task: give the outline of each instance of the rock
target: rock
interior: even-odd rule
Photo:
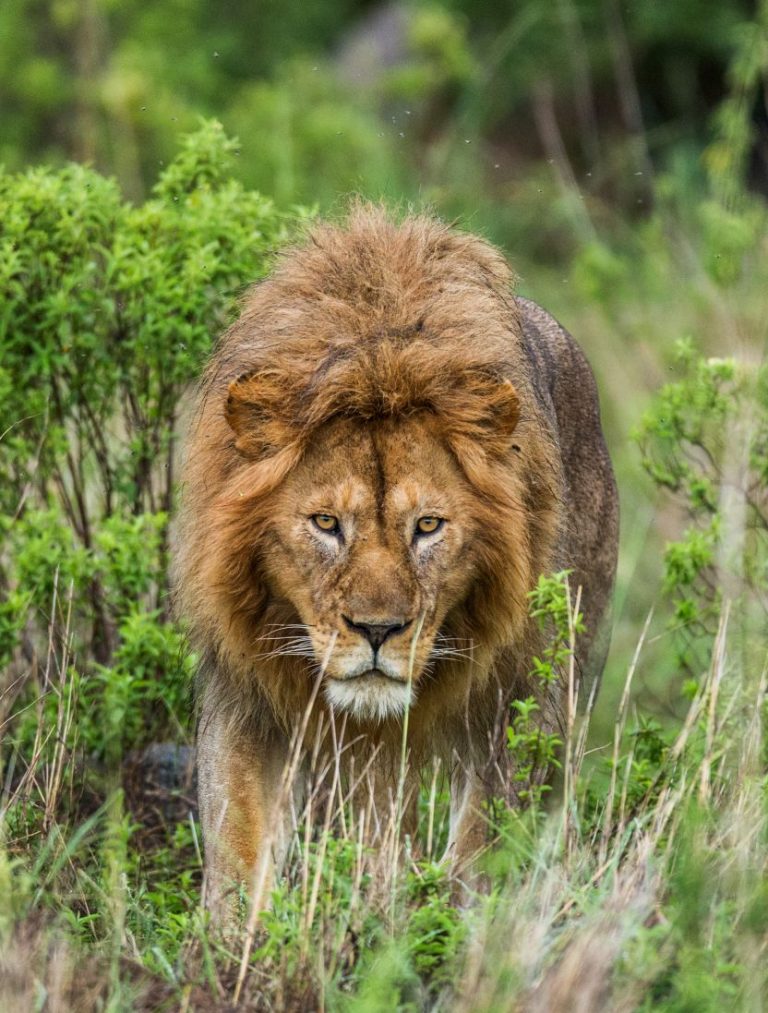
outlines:
[[[127,806],[133,817],[149,829],[187,819],[190,813],[197,818],[195,751],[192,746],[169,742],[151,744],[141,751],[135,751],[129,754],[123,767],[123,783]]]

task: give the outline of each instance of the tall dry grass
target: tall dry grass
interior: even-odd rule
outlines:
[[[193,874],[184,917],[165,921],[156,897],[148,905],[142,881],[152,867],[134,846],[119,787],[87,819],[69,811],[61,793],[69,775],[60,745],[65,727],[78,722],[78,700],[68,680],[67,596],[56,611],[65,618],[60,630],[52,627],[38,694],[39,732],[27,764],[19,771],[5,754],[0,871],[0,1006],[3,1010],[138,1009],[289,1009],[620,1010],[699,1007],[759,1009],[766,996],[768,928],[764,718],[768,671],[751,669],[729,606],[724,606],[710,665],[674,738],[637,734],[630,693],[633,674],[643,663],[648,623],[627,673],[608,762],[586,751],[589,715],[572,708],[564,750],[565,769],[558,795],[540,808],[492,815],[499,840],[484,859],[493,890],[454,908],[447,875],[437,859],[447,813],[437,771],[423,791],[419,842],[399,847],[399,792],[375,847],[369,846],[371,816],[336,771],[330,771],[330,791],[312,790],[296,820],[286,878],[273,894],[271,912],[253,907],[240,937],[223,943],[210,932],[201,906],[199,840],[159,848],[172,863],[191,847]],[[166,863],[164,889],[173,893],[179,881]],[[640,756],[650,750],[657,760],[650,765]]]

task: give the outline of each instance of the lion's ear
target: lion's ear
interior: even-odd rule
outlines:
[[[470,450],[472,454],[503,455],[508,451],[520,417],[519,398],[513,385],[509,380],[478,371],[465,377],[464,384],[452,392],[450,408],[446,413],[449,423],[450,438],[461,456]]]
[[[271,456],[294,440],[296,435],[295,429],[290,423],[290,414],[287,403],[287,388],[284,377],[271,371],[257,374],[246,375],[229,384],[225,413],[226,418],[235,435],[235,448],[244,456],[255,459],[261,459]]]
[[[489,436],[495,443],[495,449],[499,452],[506,452],[509,448],[520,417],[520,407],[519,398],[513,384],[508,380],[504,379],[496,383],[488,395],[489,427],[490,431]]]

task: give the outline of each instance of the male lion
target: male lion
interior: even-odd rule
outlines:
[[[422,216],[397,223],[381,209],[358,205],[343,226],[316,225],[306,242],[284,255],[271,277],[249,291],[239,318],[220,341],[200,387],[198,410],[187,446],[176,568],[177,594],[201,658],[198,739],[199,796],[206,852],[209,903],[217,909],[231,884],[260,878],[263,889],[284,852],[310,754],[326,754],[336,772],[367,759],[374,803],[382,812],[397,783],[404,731],[410,760],[408,786],[438,756],[451,777],[450,858],[458,871],[484,842],[483,800],[492,795],[514,796],[499,760],[510,699],[538,695],[541,724],[551,730],[562,723],[564,686],[544,695],[529,674],[543,634],[529,616],[527,596],[540,574],[570,568],[572,587],[581,586],[586,630],[577,648],[577,672],[594,680],[602,669],[607,639],[602,634],[615,572],[618,521],[616,488],[600,426],[597,393],[588,363],[570,336],[539,306],[511,294],[512,275],[500,253],[483,241]],[[287,793],[286,766],[295,782]]]

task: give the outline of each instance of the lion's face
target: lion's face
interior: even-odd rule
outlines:
[[[402,713],[416,695],[435,657],[470,653],[471,644],[444,640],[438,631],[450,610],[466,596],[475,572],[473,492],[448,449],[442,444],[435,420],[426,414],[365,424],[351,420],[336,420],[319,429],[304,457],[273,496],[270,531],[262,557],[270,592],[293,605],[302,626],[268,631],[264,644],[267,650],[310,656],[322,668],[326,698],[336,710],[348,711],[363,719],[379,719]]]

